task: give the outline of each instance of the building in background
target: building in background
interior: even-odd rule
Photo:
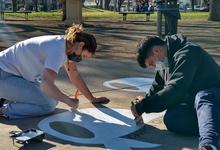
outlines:
[[[96,4],[95,0],[85,0],[84,5],[85,6],[96,6]]]

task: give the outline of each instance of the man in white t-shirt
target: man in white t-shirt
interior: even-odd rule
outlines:
[[[90,102],[95,103],[105,102],[109,101],[107,98],[103,97],[98,98],[94,97],[77,71],[76,63],[82,60],[82,58],[90,58],[95,53],[97,46],[96,41],[94,36],[84,31],[80,25],[74,25],[67,29],[65,35],[55,35],[34,37],[18,43],[1,52],[0,53],[0,97],[2,101],[7,100],[7,103],[0,108],[0,115],[10,119],[17,118],[22,118],[43,115],[53,112],[56,106],[58,101],[63,102],[75,110],[78,106],[78,99],[69,97],[61,92],[54,83],[56,77],[60,68],[64,66],[71,82],[73,83]]]

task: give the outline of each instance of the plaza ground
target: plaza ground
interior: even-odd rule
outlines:
[[[119,20],[105,20],[99,21],[95,20],[85,21],[84,26],[88,31],[92,32],[96,36],[99,46],[95,57],[79,64],[79,71],[82,75],[90,88],[96,96],[105,96],[112,100],[104,106],[100,105],[95,106],[91,104],[82,96],[80,96],[80,105],[79,109],[100,107],[124,109],[129,109],[130,102],[136,95],[144,95],[144,93],[128,92],[121,90],[112,90],[103,86],[103,82],[111,80],[128,77],[154,77],[154,71],[142,69],[137,65],[135,55],[137,42],[145,36],[156,34],[156,21],[145,22],[144,20],[133,20],[133,19],[126,22]],[[1,140],[0,149],[8,149],[12,150],[21,149],[54,149],[58,150],[65,149],[81,150],[100,149],[105,149],[104,145],[90,145],[68,142],[54,137],[47,134],[43,143],[27,145],[26,147],[17,147],[13,145],[8,133],[13,130],[22,130],[33,127],[33,128],[37,128],[37,124],[48,115],[43,117],[39,117],[27,119],[11,120],[0,119],[0,132]],[[17,42],[34,36],[54,34],[63,34],[66,28],[62,22],[56,21],[5,21],[0,23],[0,51]],[[198,137],[190,137],[178,135],[167,131],[162,121],[162,117],[152,120],[141,129],[133,133],[128,134],[126,137],[132,139],[148,142],[161,144],[161,146],[150,149],[157,150],[192,150],[197,148],[198,141]],[[180,21],[179,29],[179,33],[182,33],[188,37],[188,39],[200,45],[208,51],[215,59],[219,64],[220,50],[220,22],[212,22],[199,20],[195,22],[185,21]],[[56,83],[61,90],[68,95],[72,95],[75,89],[69,82],[63,70],[61,70],[56,82]],[[70,110],[65,104],[59,103],[59,104],[54,114],[55,114]]]

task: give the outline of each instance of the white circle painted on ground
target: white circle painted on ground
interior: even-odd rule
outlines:
[[[131,114],[130,110],[124,109],[120,109],[98,108],[88,108],[86,109],[81,109],[73,112],[69,111],[51,116],[40,121],[38,125],[40,129],[49,134],[57,138],[67,141],[76,143],[87,144],[104,144],[107,149],[115,149],[120,150],[131,149],[131,147],[140,148],[150,148],[157,147],[160,145],[146,142],[139,141],[132,139],[120,138],[124,135],[127,135],[141,128],[135,124],[133,115]],[[60,132],[52,128],[51,128],[50,124],[54,122],[62,122],[76,125],[86,129],[93,133],[94,137],[87,138],[70,136]],[[143,114],[144,122],[146,123],[150,121],[163,115],[163,113],[152,113],[150,114]]]
[[[103,85],[109,88],[114,89],[119,89],[124,91],[133,92],[146,92],[146,94],[149,90],[154,80],[153,78],[134,77],[131,77],[127,78],[121,78],[117,79],[104,82]],[[122,87],[117,87],[117,84],[121,84],[125,86],[121,88]],[[136,89],[131,89],[134,88]]]

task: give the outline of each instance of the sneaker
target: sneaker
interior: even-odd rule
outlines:
[[[2,108],[6,100],[7,99],[0,98],[0,117],[4,117],[4,114]]]
[[[216,150],[218,149],[214,146],[210,144],[206,144],[202,145],[199,149],[200,150]]]
[[[0,98],[0,107],[2,107],[3,106],[5,101],[6,101],[6,99]]]
[[[1,107],[0,109],[0,117],[4,117],[4,114]]]

